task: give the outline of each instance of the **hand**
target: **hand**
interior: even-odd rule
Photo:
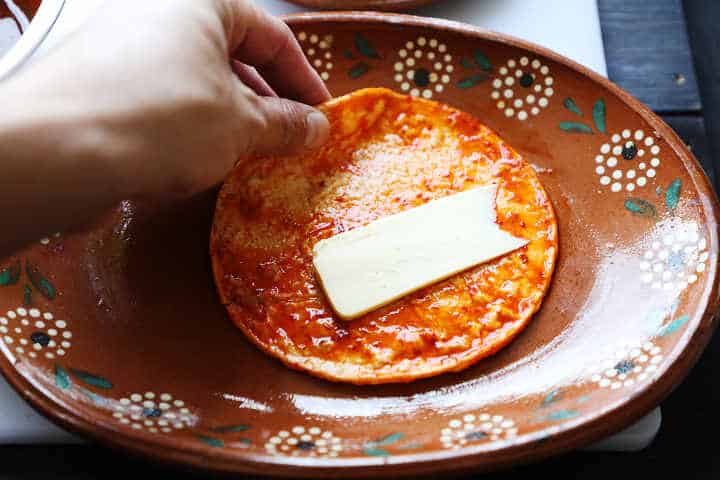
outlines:
[[[254,154],[283,155],[321,146],[330,128],[323,114],[305,104],[315,105],[329,99],[328,91],[305,57],[288,27],[245,0],[109,0],[89,22],[57,49],[0,86],[3,115],[0,119],[0,177],[14,185],[0,194],[0,210],[24,203],[24,215],[36,218],[28,234],[52,232],[89,215],[89,209],[109,206],[120,199],[136,197],[163,199],[190,195],[219,183],[238,159]],[[40,185],[43,206],[51,201],[53,214],[34,216],[32,185]],[[3,231],[23,232],[19,214],[14,223],[0,220]]]
[[[88,26],[47,59],[18,79],[32,95],[67,99],[73,110],[62,114],[84,116],[100,143],[89,146],[113,153],[109,167],[116,172],[130,194],[152,195],[170,192],[192,193],[220,182],[237,159],[252,153],[284,154],[321,145],[327,133],[327,122],[321,114],[303,104],[277,98],[275,94],[312,105],[325,101],[329,95],[324,85],[303,55],[289,28],[279,20],[266,14],[248,0],[111,0],[88,22]],[[258,67],[259,73],[239,62]],[[245,83],[232,71],[231,62]]]

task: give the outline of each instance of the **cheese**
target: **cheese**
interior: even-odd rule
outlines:
[[[422,288],[445,279],[467,269],[509,253],[529,243],[500,229],[496,223],[495,202],[497,187],[493,185],[457,193],[373,222],[369,224],[318,242],[313,248],[313,263],[331,305],[342,319],[351,320]]]

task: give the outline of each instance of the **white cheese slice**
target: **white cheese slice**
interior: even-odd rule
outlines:
[[[513,251],[527,244],[526,240],[517,238],[500,229],[496,223],[495,202],[497,187],[492,185],[457,193],[373,222],[369,224],[318,242],[313,249],[314,265],[327,296],[337,314],[345,320],[353,319],[424,287],[447,278],[467,269]]]

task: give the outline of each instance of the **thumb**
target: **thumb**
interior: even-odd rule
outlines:
[[[258,97],[256,105],[261,121],[260,131],[252,132],[253,137],[250,142],[250,153],[261,155],[274,155],[279,156],[297,154],[301,152],[318,148],[325,143],[329,135],[330,125],[325,115],[318,110],[307,105],[289,100],[273,97]]]

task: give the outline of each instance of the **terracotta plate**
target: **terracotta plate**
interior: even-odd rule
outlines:
[[[549,295],[532,323],[506,350],[466,371],[406,385],[363,387],[329,383],[291,370],[257,350],[229,320],[218,300],[211,277],[208,240],[216,191],[162,213],[127,202],[88,232],[51,235],[15,256],[0,261],[0,366],[13,385],[38,409],[63,426],[103,442],[158,459],[206,469],[306,477],[388,475],[477,468],[483,470],[555,454],[595,441],[630,424],[657,404],[685,376],[705,346],[715,326],[712,316],[718,308],[718,237],[716,200],[700,167],[676,135],[645,107],[603,78],[554,53],[517,40],[453,23],[408,17],[371,14],[312,14],[289,19],[304,49],[335,95],[368,86],[382,86],[442,101],[475,114],[510,143],[536,167],[557,211],[561,244],[559,261]]]
[[[404,11],[437,2],[439,0],[288,0],[294,3],[312,8],[327,10],[361,10],[398,11]]]

